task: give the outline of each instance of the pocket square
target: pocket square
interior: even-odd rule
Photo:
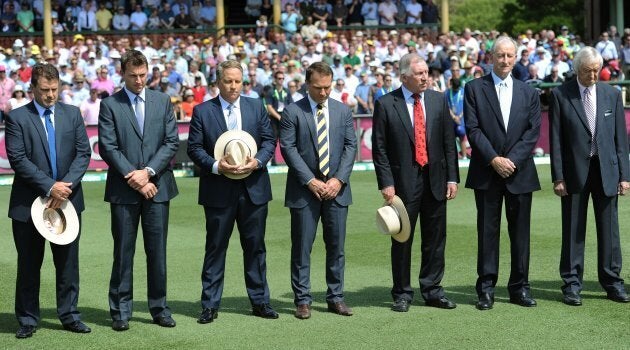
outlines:
[[[604,117],[607,117],[612,115],[612,110],[606,110],[604,113]]]

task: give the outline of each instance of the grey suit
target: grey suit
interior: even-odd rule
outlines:
[[[296,305],[312,303],[310,291],[310,255],[320,217],[323,225],[323,236],[326,247],[326,278],[328,289],[326,298],[328,302],[338,302],[343,300],[343,278],[345,263],[344,248],[348,207],[352,202],[351,190],[349,180],[356,153],[356,139],[351,111],[344,105],[332,99],[328,98],[329,120],[328,130],[329,140],[330,169],[328,176],[323,176],[319,170],[319,158],[317,150],[317,134],[315,120],[308,97],[290,105],[283,111],[280,123],[280,143],[282,154],[289,167],[286,185],[285,206],[290,208],[292,248],[291,257],[291,277]],[[325,182],[333,177],[338,179],[344,184],[334,200],[319,201],[308,188],[309,181],[316,178]]]
[[[105,191],[105,201],[110,202],[112,234],[114,239],[114,258],[110,282],[109,299],[111,316],[114,321],[130,319],[132,314],[133,287],[132,283],[133,259],[138,226],[141,218],[147,263],[148,295],[149,310],[153,318],[160,316],[170,316],[170,311],[166,303],[166,243],[168,228],[169,202],[178,192],[170,163],[177,150],[179,143],[176,123],[171,102],[166,94],[146,89],[145,120],[143,133],[141,133],[127,92],[123,89],[101,102],[99,118],[99,146],[100,154],[109,167]],[[157,186],[158,192],[152,199],[148,200],[128,185],[124,177],[128,172],[149,167],[157,173],[149,180]]]
[[[596,139],[598,156],[590,157],[591,143],[591,135],[577,80],[572,80],[553,90],[550,111],[550,132],[552,181],[564,180],[568,195],[561,198],[562,214],[562,249],[560,265],[560,273],[564,283],[563,293],[578,292],[582,289],[584,262],[584,244],[589,196],[592,196],[597,230],[598,252],[598,272],[599,282],[606,291],[611,292],[622,290],[624,282],[620,275],[622,263],[618,222],[618,202],[617,189],[620,181],[630,181],[630,172],[625,117],[620,93],[608,84],[596,83]]]
[[[9,216],[12,220],[14,239],[18,256],[18,268],[16,286],[15,313],[20,325],[37,325],[40,319],[39,301],[40,271],[44,256],[45,240],[37,231],[33,225],[30,209],[33,202],[38,196],[46,196],[56,181],[71,182],[72,193],[69,198],[79,215],[84,209],[84,204],[81,180],[88,166],[91,152],[85,128],[78,108],[58,102],[54,107],[54,123],[56,139],[57,169],[57,179],[53,178],[49,157],[49,149],[46,131],[34,102],[30,103],[9,113],[6,122],[6,150],[11,166],[15,173],[9,205]],[[63,324],[70,324],[80,319],[77,303],[79,295],[79,276],[78,259],[79,237],[72,244],[64,245],[50,244],[56,271],[57,309],[59,318]]]

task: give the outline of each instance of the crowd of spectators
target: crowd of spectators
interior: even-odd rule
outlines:
[[[273,120],[278,121],[285,106],[306,96],[305,69],[314,62],[325,61],[334,70],[334,89],[330,96],[348,105],[358,114],[371,114],[376,100],[401,85],[398,70],[398,59],[408,52],[416,52],[428,61],[433,89],[444,92],[452,112],[455,129],[463,130],[461,111],[463,88],[468,81],[489,73],[493,67],[489,52],[500,33],[496,31],[484,32],[467,28],[460,33],[438,33],[435,26],[390,27],[402,23],[430,23],[437,20],[438,11],[432,1],[352,0],[286,2],[281,21],[284,31],[268,31],[267,0],[248,0],[245,10],[257,23],[256,28],[229,31],[227,35],[200,37],[185,34],[168,36],[161,42],[152,42],[148,36],[134,35],[108,40],[96,30],[118,29],[179,28],[182,22],[191,27],[213,27],[216,14],[213,1],[108,1],[104,2],[67,0],[64,8],[53,0],[53,17],[65,18],[60,29],[78,31],[70,46],[58,38],[50,49],[18,36],[10,47],[0,49],[0,110],[6,112],[30,101],[30,68],[37,62],[45,61],[58,67],[62,84],[60,101],[79,106],[87,124],[96,124],[100,100],[121,88],[120,57],[127,50],[135,48],[148,58],[150,75],[147,87],[170,95],[179,121],[189,120],[194,106],[218,95],[214,74],[217,64],[227,59],[235,59],[241,62],[245,74],[243,96],[263,99]],[[572,56],[585,45],[568,27],[562,26],[556,30],[525,31],[514,38],[518,44],[517,63],[513,72],[514,78],[533,83],[560,82],[572,75]],[[606,61],[600,80],[622,79],[630,73],[630,28],[620,34],[611,26],[594,45]],[[20,13],[32,11],[34,16],[18,16],[18,30],[31,30],[41,18],[41,1],[26,2],[4,1],[2,20],[4,27],[14,25],[4,20],[12,6]],[[374,28],[352,29],[352,24],[379,25]],[[344,26],[342,30],[328,30],[328,24]]]

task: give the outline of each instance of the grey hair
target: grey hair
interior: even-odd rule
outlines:
[[[496,50],[497,47],[505,42],[509,42],[513,45],[515,54],[516,54],[518,49],[518,45],[516,41],[512,38],[504,35],[497,38],[493,46],[492,53],[494,54]]]
[[[233,60],[227,60],[222,62],[218,65],[218,67],[216,73],[216,81],[220,81],[223,75],[223,73],[225,69],[234,68],[239,69],[241,72],[241,76],[243,73],[243,69],[239,61]]]
[[[399,68],[400,76],[405,76],[409,75],[410,71],[411,64],[417,62],[425,62],[424,58],[422,58],[419,54],[414,52],[415,53],[410,53],[406,54],[400,59],[399,64]]]
[[[579,50],[575,56],[573,62],[574,71],[577,72],[581,69],[582,66],[589,63],[593,63],[597,62],[599,64],[600,70],[603,66],[603,59],[601,55],[595,48],[591,47],[584,47]]]

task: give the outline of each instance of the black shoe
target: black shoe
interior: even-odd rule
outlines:
[[[168,316],[159,316],[153,319],[153,323],[158,325],[162,327],[172,328],[176,326],[176,323],[174,319],[170,315]]]
[[[17,331],[16,334],[16,338],[21,339],[28,338],[32,336],[36,331],[36,326],[30,325],[21,325]]]
[[[480,294],[478,302],[475,305],[478,310],[489,310],[493,308],[494,300],[494,296],[488,293],[485,293],[481,295]]]
[[[432,307],[434,307],[444,309],[452,309],[456,308],[457,305],[446,297],[442,295],[442,297],[434,299],[430,299],[425,301],[425,305]]]
[[[201,314],[197,322],[201,324],[205,324],[213,322],[213,320],[217,318],[218,316],[218,309],[206,308],[207,309],[203,309]]]
[[[76,333],[90,333],[91,329],[81,321],[75,321],[73,322],[68,324],[64,324],[63,327],[66,330]]]
[[[564,294],[563,299],[563,303],[567,305],[574,306],[581,306],[582,304],[582,299],[578,292],[568,292]]]
[[[621,303],[625,303],[630,302],[630,295],[629,297],[625,290],[621,289],[622,290],[618,290],[612,291],[607,293],[607,298],[613,301]]]
[[[401,299],[395,300],[391,308],[392,311],[401,312],[408,312],[408,311],[410,307],[410,301],[402,298]]]
[[[127,320],[116,320],[112,322],[112,329],[115,331],[124,331],[129,330],[129,324]]]
[[[538,303],[533,299],[529,293],[524,291],[524,292],[515,295],[511,295],[509,301],[510,303],[525,307],[535,307]]]
[[[262,304],[256,304],[252,305],[252,314],[259,317],[264,318],[271,319],[275,319],[279,318],[279,314],[272,308],[270,304],[264,303]]]

